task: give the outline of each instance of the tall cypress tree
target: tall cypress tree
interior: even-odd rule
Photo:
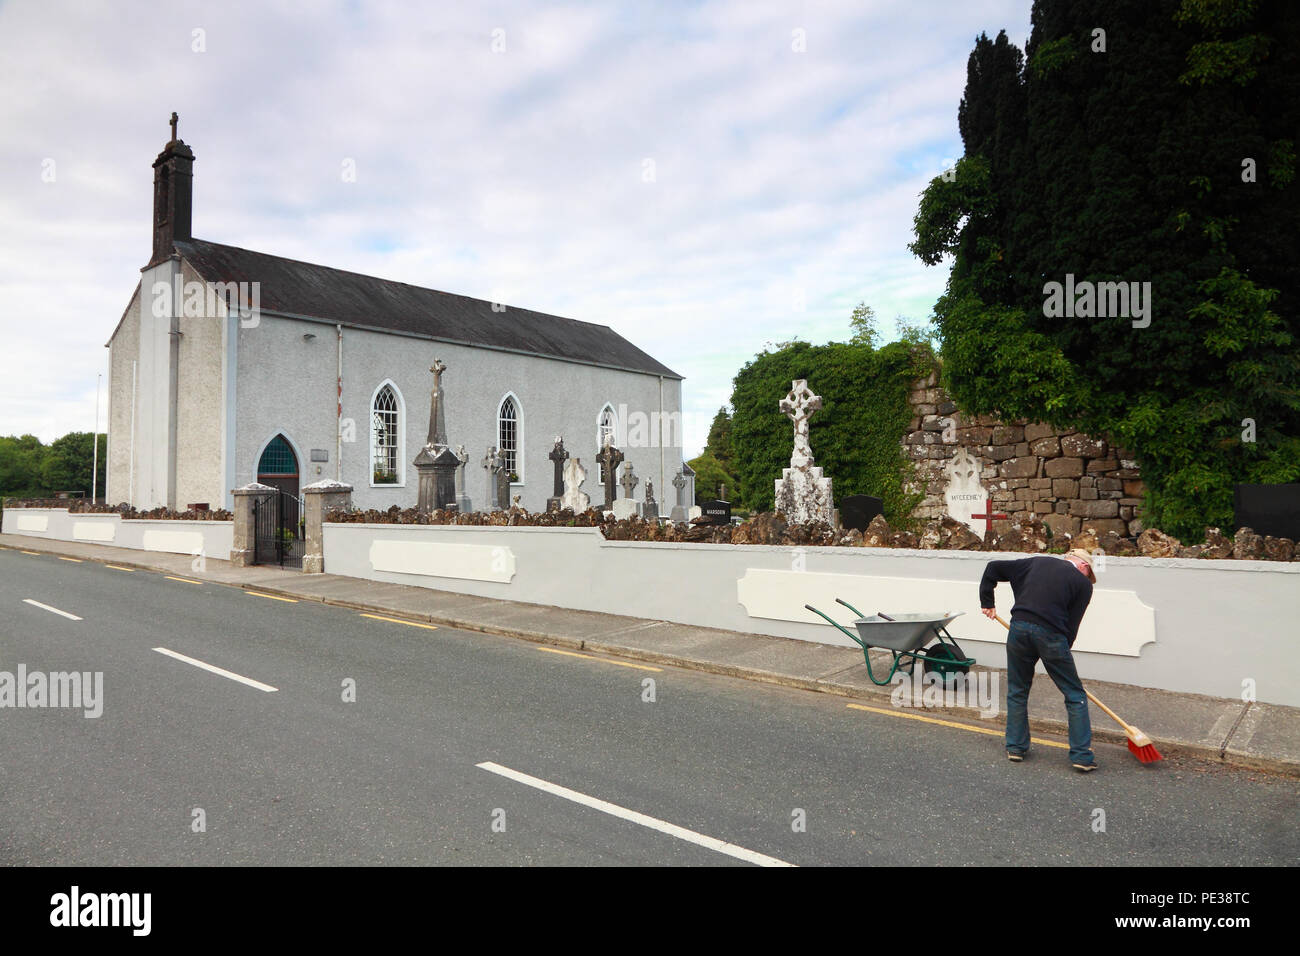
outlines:
[[[921,198],[912,250],[929,264],[955,256],[947,291],[936,307],[948,386],[966,410],[1026,416],[1112,435],[1138,452],[1148,484],[1147,521],[1187,536],[1230,520],[1233,481],[1300,479],[1300,308],[1294,228],[1299,192],[1294,175],[1299,74],[1300,15],[1283,0],[1083,0],[1071,4],[1035,2],[1025,60],[1003,36],[977,39],[958,116],[965,152],[955,183],[936,179]],[[1069,274],[1077,281],[1150,283],[1150,325],[1136,329],[1128,317],[1065,317],[1046,314],[1044,285]],[[1257,420],[1256,443],[1242,441],[1244,419]]]

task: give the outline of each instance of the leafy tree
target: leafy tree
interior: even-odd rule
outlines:
[[[713,456],[725,469],[730,470],[733,462],[733,452],[731,438],[731,417],[725,407],[719,409],[714,418],[708,434],[705,453]]]
[[[38,497],[47,493],[40,474],[47,449],[34,435],[24,435],[20,437],[9,436],[0,438],[0,493],[10,496]]]
[[[1300,435],[1300,257],[1294,256],[1293,224],[1300,216],[1300,192],[1294,184],[1295,130],[1300,127],[1300,9],[1279,0],[1159,0],[1135,5],[1088,0],[1065,4],[1038,2],[1032,8],[1033,29],[1023,57],[1004,35],[976,39],[958,119],[965,152],[951,177],[934,179],[920,198],[911,250],[929,265],[953,257],[948,285],[934,312],[944,351],[944,384],[966,412],[1028,417],[1111,436],[1139,454],[1148,491],[1144,521],[1187,538],[1231,519],[1234,482],[1300,480],[1296,435]],[[1149,325],[1135,329],[1130,316],[1060,318],[1046,313],[1046,282],[1063,282],[1067,273],[1077,282],[1150,282]],[[1241,441],[1245,418],[1258,422],[1257,442]],[[1105,52],[1098,50],[1097,28],[1105,31]]]
[[[742,498],[736,477],[715,457],[707,451],[688,463],[696,474],[695,483],[695,504],[700,504],[705,501],[713,499],[718,496],[720,487],[725,485],[727,498],[735,508],[743,507]]]
[[[877,344],[878,337],[874,310],[864,302],[860,302],[853,310],[850,320],[850,326],[853,331],[850,340],[850,344],[863,345],[872,348]]]
[[[91,493],[91,481],[94,447],[91,433],[74,432],[57,439],[47,447],[33,435],[0,437],[0,494],[15,497],[47,497],[59,491],[81,492],[88,497]],[[101,434],[99,438],[98,475],[96,490],[102,495],[106,472],[106,436]]]
[[[93,437],[91,433],[73,432],[56,439],[48,448],[41,467],[42,484],[52,493],[58,491],[80,491],[88,498],[92,493],[92,468],[95,462]],[[95,482],[95,491],[103,493],[106,470],[106,436],[99,436],[98,476]]]

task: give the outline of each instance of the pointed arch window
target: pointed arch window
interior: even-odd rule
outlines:
[[[266,446],[259,460],[257,472],[260,478],[264,476],[280,477],[285,476],[297,476],[298,470],[295,454],[283,435],[276,435]]]
[[[497,419],[497,445],[504,467],[509,474],[512,482],[518,483],[523,481],[522,442],[521,417],[518,399],[512,394],[507,394],[499,405]]]
[[[402,418],[402,404],[396,390],[390,383],[386,383],[377,390],[372,400],[371,417],[372,485],[402,485],[402,458],[401,454]]]
[[[597,444],[598,451],[603,447],[606,435],[610,438],[611,444],[617,444],[617,433],[618,429],[616,413],[611,405],[607,403],[602,409],[598,417]]]

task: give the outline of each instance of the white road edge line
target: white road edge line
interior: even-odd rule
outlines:
[[[35,606],[74,621],[82,621],[83,618],[59,609],[31,599],[23,599],[25,603]]]
[[[620,818],[747,862],[766,867],[791,867],[795,865],[673,824],[564,787],[492,762],[480,762],[477,767],[523,784]]]
[[[186,663],[266,692],[276,692],[277,688],[201,661],[178,653],[164,647],[156,647],[152,650]]]

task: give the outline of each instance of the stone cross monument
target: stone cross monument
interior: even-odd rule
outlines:
[[[614,502],[617,498],[617,487],[616,483],[617,469],[624,459],[624,453],[612,445],[611,435],[605,434],[603,448],[596,458],[601,467],[601,473],[605,494],[604,510],[612,510]]]
[[[634,498],[634,491],[640,480],[634,473],[634,469],[632,463],[627,463],[623,470],[623,476],[619,482],[623,490],[625,498],[630,499]]]
[[[564,463],[569,457],[569,453],[564,446],[562,436],[556,435],[553,451],[547,456],[553,463],[554,470],[553,483],[553,496],[547,499],[547,511],[559,510],[564,492],[563,475]]]
[[[791,391],[779,403],[779,409],[792,421],[794,428],[793,448],[789,466],[775,484],[775,507],[790,523],[803,523],[817,521],[834,524],[832,480],[823,476],[821,467],[815,466],[809,439],[809,421],[811,414],[822,408],[822,399],[810,391],[805,380],[793,380]]]
[[[689,520],[685,495],[685,490],[688,482],[684,472],[680,471],[672,478],[672,484],[675,490],[675,503],[670,513],[670,520],[675,523],[682,523]]]
[[[457,505],[455,474],[460,462],[447,444],[444,405],[441,386],[441,376],[447,367],[440,359],[436,359],[430,370],[435,377],[431,392],[429,425],[426,443],[413,461],[419,475],[418,509],[426,513],[435,509],[454,509]]]

